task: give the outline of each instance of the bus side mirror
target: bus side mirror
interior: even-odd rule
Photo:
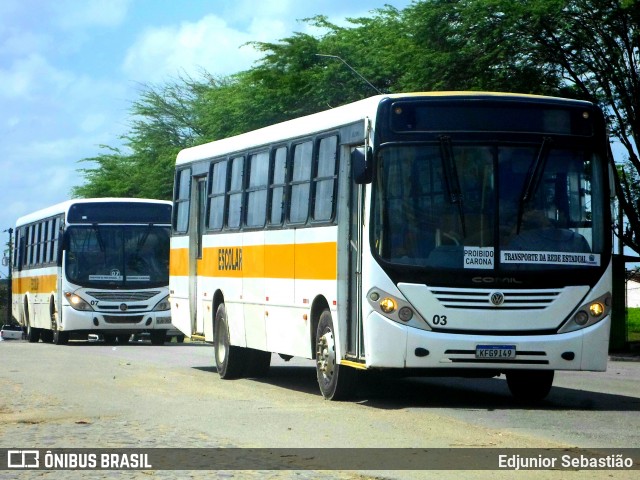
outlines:
[[[351,158],[352,178],[356,184],[364,184],[371,183],[372,179],[372,149],[369,147],[358,147],[353,150],[351,154]]]

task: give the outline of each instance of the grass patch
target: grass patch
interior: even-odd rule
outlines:
[[[627,329],[628,341],[633,342],[640,342],[640,308],[627,308]]]

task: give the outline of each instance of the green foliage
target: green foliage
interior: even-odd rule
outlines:
[[[640,342],[640,308],[627,308],[627,339],[631,342]]]

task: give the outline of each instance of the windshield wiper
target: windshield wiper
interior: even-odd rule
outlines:
[[[522,192],[519,202],[518,208],[517,227],[517,235],[520,231],[525,204],[529,202],[538,188],[542,178],[546,165],[547,160],[549,156],[550,148],[553,140],[549,137],[544,137],[537,155],[534,161],[531,165],[527,173],[527,180]]]
[[[93,229],[96,234],[96,238],[98,242],[100,249],[101,252],[105,252],[106,254],[106,249],[103,237],[102,236],[99,226],[97,223],[93,223],[92,226]]]
[[[451,137],[443,135],[439,137],[440,142],[440,146],[442,165],[447,189],[449,196],[449,200],[451,204],[457,204],[461,225],[463,237],[466,237],[466,232],[463,205],[463,199],[453,153],[451,142]]]
[[[142,235],[138,240],[136,246],[136,254],[138,254],[139,253],[146,242],[150,234],[154,227],[154,223],[149,223],[147,227]]]

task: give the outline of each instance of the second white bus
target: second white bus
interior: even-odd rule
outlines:
[[[30,342],[42,341],[64,344],[71,338],[87,338],[88,334],[101,334],[107,343],[128,342],[130,335],[149,331],[153,344],[164,344],[167,331],[172,329],[168,292],[171,202],[145,199],[98,198],[70,200],[21,217],[16,224],[12,276],[12,314],[23,327]]]

